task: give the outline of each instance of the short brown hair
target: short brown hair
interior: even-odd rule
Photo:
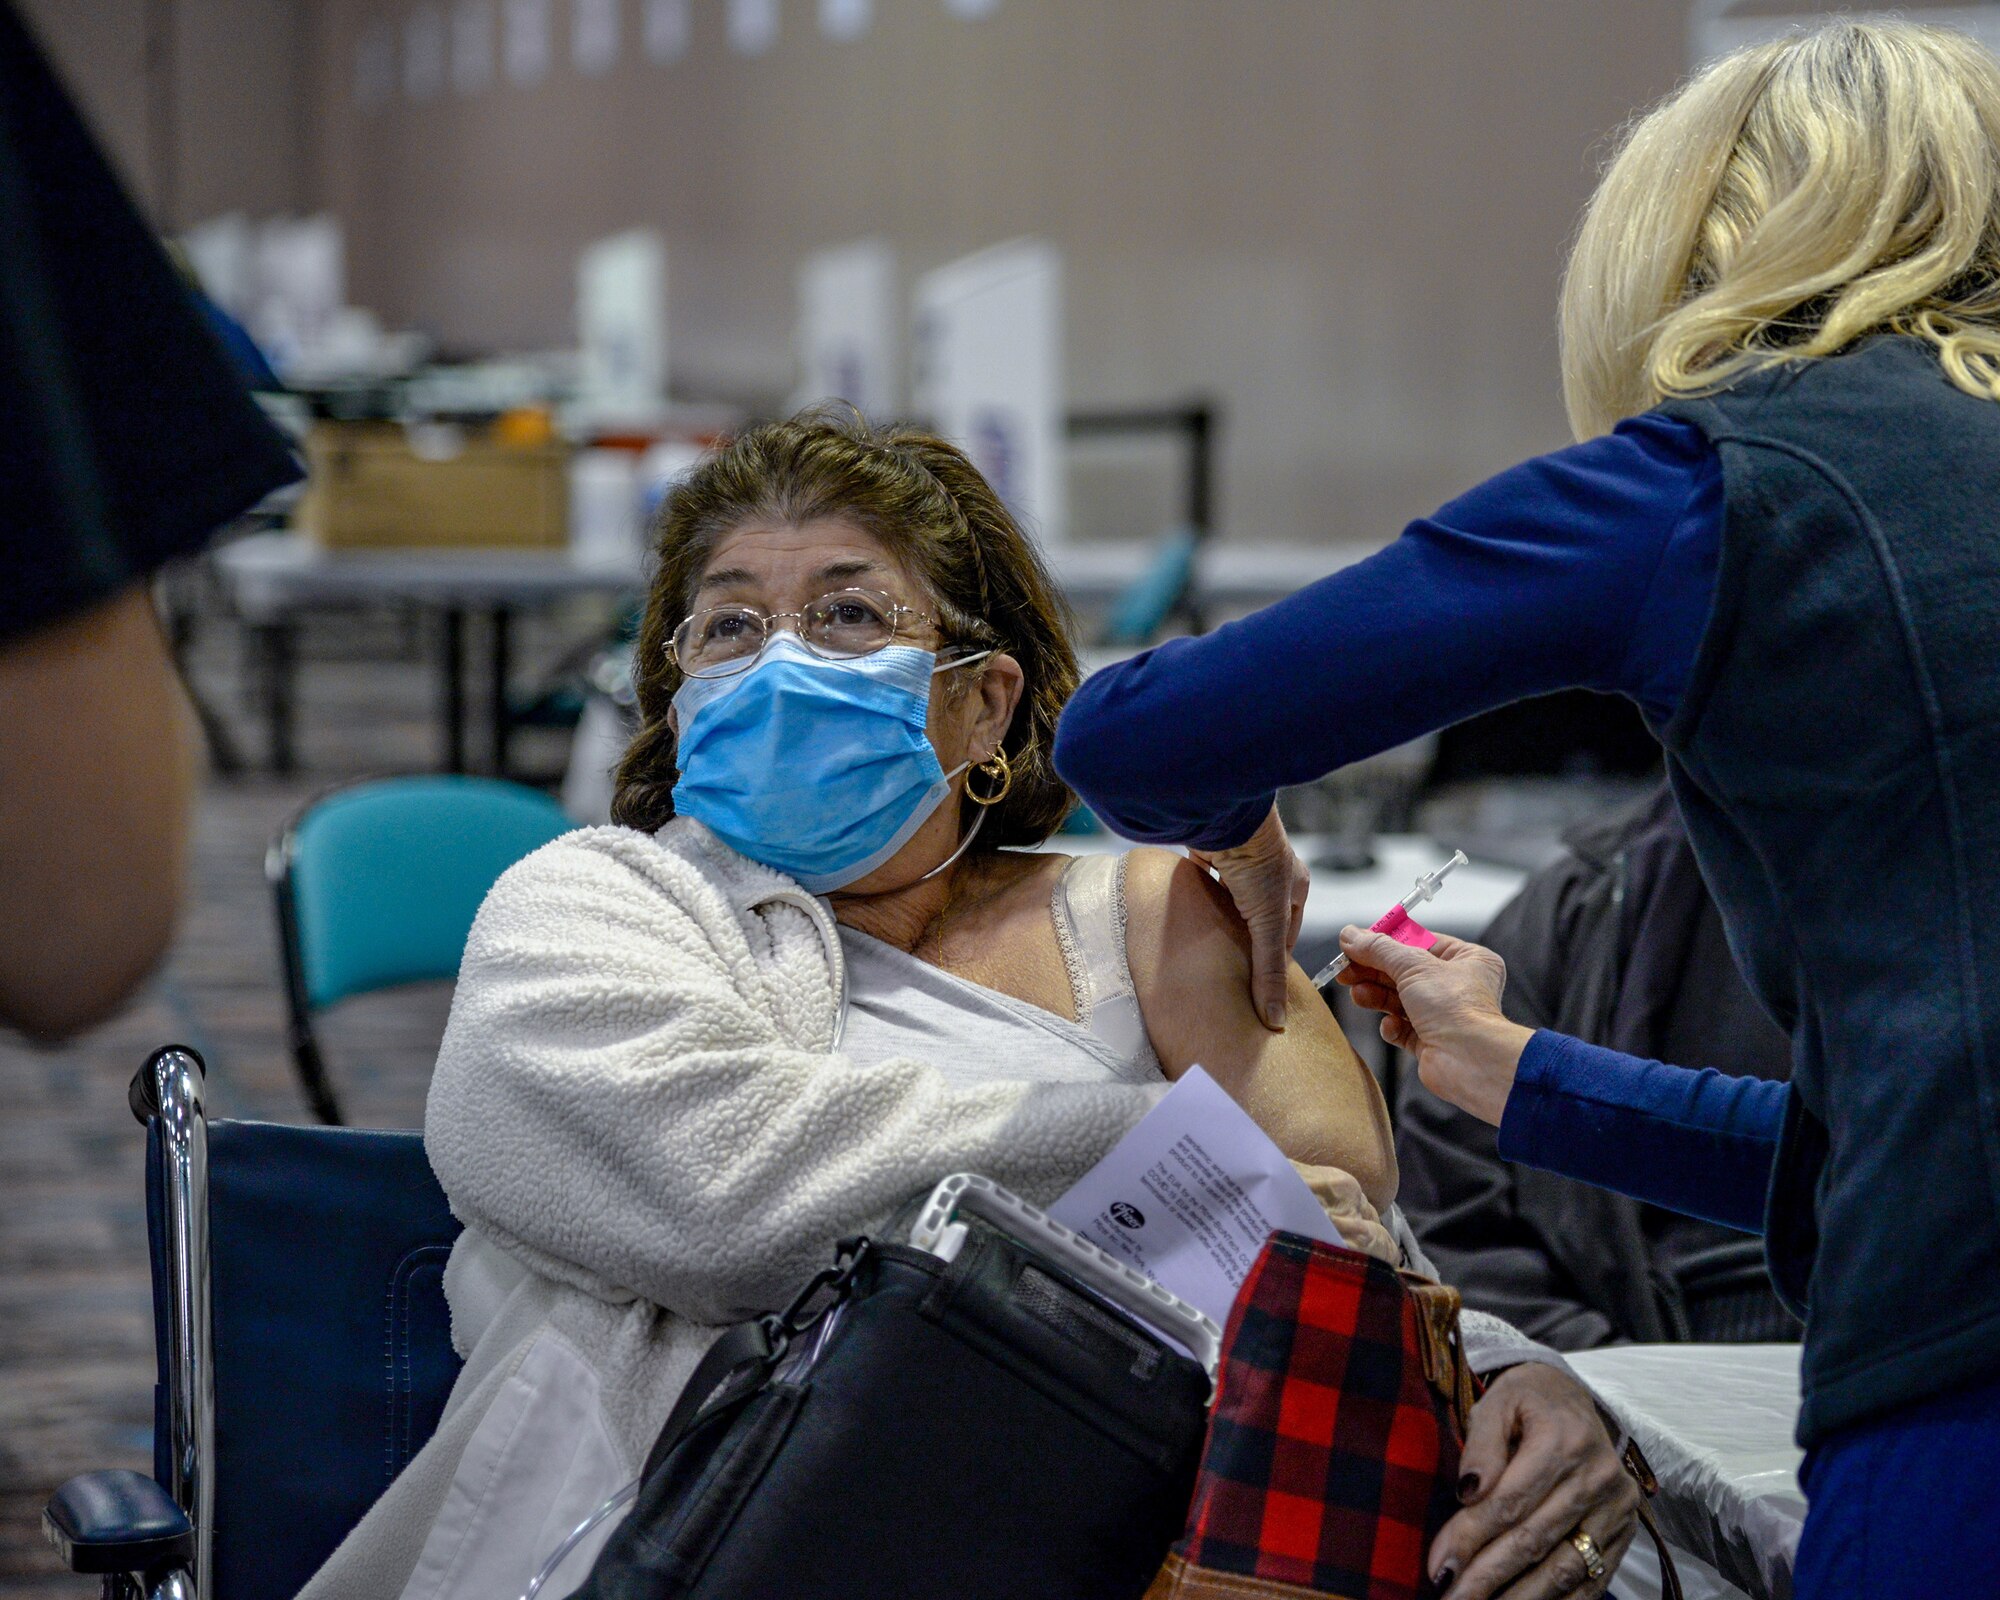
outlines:
[[[1009,793],[992,808],[979,838],[980,848],[1038,844],[1055,831],[1076,801],[1050,760],[1057,717],[1080,680],[1067,607],[1035,548],[989,484],[961,451],[936,435],[905,426],[876,429],[850,410],[818,409],[750,428],[723,445],[673,488],[658,518],[655,542],[657,561],[633,667],[642,726],[618,768],[613,818],[625,826],[652,832],[674,816],[671,791],[677,776],[675,738],[666,718],[682,677],[667,646],[688,610],[702,570],[722,538],[752,520],[799,526],[817,520],[847,521],[874,536],[923,583],[935,605],[946,644],[989,646],[1014,656],[1025,674],[1022,698],[1002,743],[1015,776]]]

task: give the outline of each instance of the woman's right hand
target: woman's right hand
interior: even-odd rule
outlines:
[[[1291,1163],[1312,1191],[1347,1246],[1397,1267],[1401,1264],[1401,1250],[1380,1219],[1380,1215],[1355,1178],[1343,1169],[1295,1161]]]
[[[1341,946],[1351,963],[1337,978],[1362,1008],[1384,1012],[1380,1033],[1388,1043],[1416,1055],[1420,1079],[1435,1095],[1495,1126],[1499,1125],[1530,1030],[1508,1020],[1499,1006],[1507,969],[1500,955],[1477,944],[1441,935],[1429,950],[1407,946],[1386,935],[1350,926],[1341,931]]]

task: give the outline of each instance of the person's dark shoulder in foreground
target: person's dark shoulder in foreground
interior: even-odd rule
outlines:
[[[183,883],[196,760],[192,728],[146,580],[170,558],[197,550],[218,527],[299,474],[291,451],[256,406],[158,240],[126,196],[9,0],[0,0],[0,1025],[52,1042],[106,1018],[158,962],[171,937]]]
[[[0,644],[108,600],[173,557],[200,547],[217,527],[300,474],[293,454],[244,389],[212,329],[84,126],[35,40],[6,0],[0,0]]]

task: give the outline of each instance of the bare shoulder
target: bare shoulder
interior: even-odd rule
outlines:
[[[1125,854],[1125,890],[1128,918],[1144,915],[1154,917],[1161,915],[1174,878],[1183,870],[1199,872],[1187,858],[1174,851],[1151,847],[1137,847]]]
[[[1127,869],[1127,957],[1147,1030],[1166,1077],[1176,1079],[1198,1062],[1294,1159],[1351,1173],[1378,1207],[1390,1203],[1397,1191],[1397,1168],[1381,1093],[1303,972],[1293,963],[1289,968],[1287,1026],[1275,1034],[1257,1017],[1250,997],[1248,939],[1226,890],[1196,864],[1170,852],[1139,849],[1129,857]]]
[[[1136,983],[1143,987],[1160,973],[1168,951],[1173,953],[1177,970],[1185,977],[1190,961],[1199,962],[1205,975],[1224,976],[1248,969],[1248,938],[1225,890],[1209,873],[1178,852],[1154,848],[1137,848],[1127,855],[1125,886],[1128,957]]]

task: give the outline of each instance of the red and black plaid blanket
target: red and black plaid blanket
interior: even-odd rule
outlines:
[[[1458,1298],[1452,1290],[1405,1277],[1364,1254],[1281,1233],[1268,1240],[1235,1302],[1225,1335],[1217,1392],[1187,1531],[1149,1595],[1149,1600],[1199,1600],[1205,1596],[1339,1596],[1346,1600],[1424,1600],[1435,1593],[1424,1572],[1424,1555],[1432,1537],[1458,1508],[1456,1481],[1471,1384],[1455,1343]]]

